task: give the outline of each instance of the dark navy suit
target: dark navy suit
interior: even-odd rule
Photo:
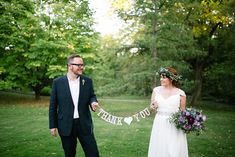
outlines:
[[[98,157],[99,155],[97,146],[96,141],[94,137],[93,130],[93,126],[91,114],[89,108],[92,102],[97,102],[97,99],[93,89],[93,84],[91,79],[82,75],[80,77],[80,88],[78,104],[78,108],[79,118],[77,119],[73,119],[74,110],[74,106],[72,98],[69,87],[68,79],[66,75],[53,80],[51,96],[50,102],[49,113],[49,128],[57,128],[62,141],[62,143],[66,157],[74,157],[76,153],[76,149],[77,139],[78,138],[87,157]]]

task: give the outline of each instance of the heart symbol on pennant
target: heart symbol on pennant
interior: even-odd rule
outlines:
[[[125,117],[124,120],[124,122],[128,124],[129,125],[130,125],[133,119],[132,117]]]

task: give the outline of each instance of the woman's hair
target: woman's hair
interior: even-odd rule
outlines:
[[[172,81],[173,86],[177,87],[178,89],[180,87],[180,83],[179,80],[174,80],[170,78]],[[175,69],[171,67],[167,67],[166,69],[170,72],[177,76],[178,76],[176,69]]]
[[[172,80],[172,85],[178,88],[180,87],[180,83],[179,81],[181,78],[181,76],[177,74],[177,73],[176,69],[175,69],[171,67],[166,67],[168,68],[160,68],[159,73],[159,75],[164,75],[171,80]]]

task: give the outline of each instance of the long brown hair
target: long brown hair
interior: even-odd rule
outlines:
[[[168,68],[164,68],[166,69],[170,72],[177,76],[178,75],[176,69],[172,67],[166,67]],[[172,84],[174,86],[178,88],[180,87],[180,82],[175,80],[173,80],[169,77],[168,78],[172,80]]]

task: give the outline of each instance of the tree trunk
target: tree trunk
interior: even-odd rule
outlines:
[[[43,86],[42,85],[38,85],[34,87],[33,86],[33,90],[35,93],[35,100],[40,100],[41,99],[40,95],[41,97],[41,91],[43,88]]]
[[[155,69],[153,70],[156,70],[157,56],[157,15],[158,9],[157,11],[158,6],[157,5],[157,1],[155,0],[153,0],[155,11],[155,12],[152,18],[152,40],[150,48],[151,49],[151,53],[153,58],[154,66]],[[157,80],[156,75],[154,75],[153,82],[153,87],[156,87],[157,85]]]
[[[41,90],[36,90],[35,93],[35,98],[36,100],[40,100],[41,99],[40,94],[41,96]]]
[[[191,106],[195,106],[196,102],[201,98],[202,82],[202,76],[203,70],[202,65],[197,65],[195,68],[195,72],[194,70],[195,76],[195,86],[194,90],[190,104]]]

